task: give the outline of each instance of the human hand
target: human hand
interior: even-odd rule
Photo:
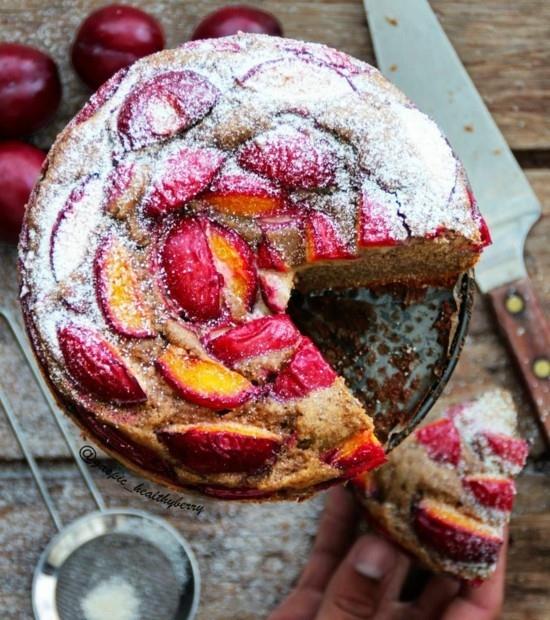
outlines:
[[[355,540],[359,514],[358,507],[351,494],[343,488],[336,488],[330,492],[311,556],[294,590],[270,616],[268,620],[494,620],[499,617],[503,597],[507,543],[503,545],[495,575],[478,587],[461,584],[450,576],[433,575],[415,600],[404,602],[399,598],[412,561],[390,543],[374,535],[364,535]]]

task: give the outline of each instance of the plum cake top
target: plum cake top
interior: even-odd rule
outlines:
[[[436,125],[370,66],[326,46],[242,33],[234,37],[194,42],[144,58],[105,83],[57,138],[29,203],[20,244],[21,297],[27,328],[42,368],[63,407],[113,455],[143,473],[171,485],[229,498],[298,497],[379,464],[384,457],[367,414],[309,339],[300,334],[285,312],[292,287],[321,287],[395,281],[438,281],[472,267],[489,236],[469,191],[463,169]]]
[[[515,496],[514,478],[524,466],[528,451],[528,444],[517,436],[517,416],[510,393],[493,389],[474,401],[449,407],[439,416],[434,415],[390,454],[387,464],[377,470],[361,475],[355,482],[360,498],[366,509],[368,519],[380,530],[415,556],[432,571],[449,573],[466,580],[487,579],[494,571]]]

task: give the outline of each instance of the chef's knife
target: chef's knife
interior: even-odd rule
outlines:
[[[427,0],[364,0],[370,30],[379,67],[386,77],[398,86],[426,113],[437,121],[465,166],[481,211],[490,228],[493,244],[485,250],[476,268],[476,280],[481,291],[488,294],[498,321],[527,386],[547,439],[550,440],[550,329],[526,271],[523,255],[525,240],[530,229],[541,214],[539,202],[496,124],[433,12]]]

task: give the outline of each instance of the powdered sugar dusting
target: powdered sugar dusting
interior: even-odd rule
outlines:
[[[89,251],[89,239],[100,223],[102,212],[103,193],[101,187],[96,183],[91,185],[87,183],[71,192],[64,207],[60,212],[58,221],[52,232],[51,245],[51,256],[52,268],[56,280],[60,282],[64,280],[81,265]]]
[[[257,66],[241,79],[240,83],[246,88],[254,91],[261,97],[269,100],[274,99],[289,102],[295,105],[303,102],[307,105],[323,103],[340,97],[351,92],[352,88],[347,79],[330,67],[321,65],[313,60],[304,60],[291,57],[273,61],[268,61]]]
[[[524,466],[503,454],[498,454],[491,450],[488,442],[487,435],[495,435],[515,439],[517,438],[517,415],[510,394],[500,390],[495,390],[485,394],[477,400],[462,406],[452,417],[465,441],[481,454],[487,471],[496,475],[503,472],[509,475],[516,475]]]
[[[440,419],[432,414],[419,430],[409,437],[390,455],[388,464],[376,471],[360,493],[371,517],[431,569],[438,571],[442,570],[463,578],[487,578],[495,569],[498,549],[504,538],[504,529],[509,520],[515,492],[513,477],[521,471],[527,445],[517,436],[517,416],[510,393],[500,390],[493,390],[483,394],[476,400],[452,406],[440,413]],[[455,548],[442,544],[437,530],[431,531],[431,537],[418,531],[415,518],[421,504],[429,506],[441,529],[452,540],[454,528],[458,531]],[[492,451],[486,439],[488,434],[499,439],[508,450]],[[466,518],[469,529],[462,530],[461,517]]]
[[[515,436],[517,432],[517,419],[511,396],[506,392],[495,390],[484,394],[478,399],[469,403],[466,403],[455,409],[451,408],[449,413],[466,441],[471,443],[484,432],[489,432]]]
[[[400,106],[395,106],[397,116],[400,120],[406,142],[412,145],[416,156],[408,162],[410,172],[403,180],[408,184],[404,188],[406,200],[401,197],[402,211],[409,227],[413,230],[425,234],[434,231],[438,226],[453,230],[457,224],[453,220],[453,213],[449,206],[450,197],[454,187],[458,164],[448,143],[441,139],[441,134],[434,122],[424,115],[419,115],[416,109]]]
[[[111,620],[138,620],[140,601],[137,593],[132,585],[121,577],[115,575],[98,583],[95,587],[85,594],[81,604],[81,607],[84,614],[85,620],[104,620],[108,618]]]

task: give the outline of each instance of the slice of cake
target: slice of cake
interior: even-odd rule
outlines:
[[[354,481],[358,497],[365,508],[368,520],[380,531],[413,555],[425,566],[435,572],[445,572],[467,580],[487,579],[495,569],[499,550],[503,542],[504,529],[509,520],[515,494],[514,478],[524,466],[528,451],[527,443],[517,436],[516,413],[510,394],[499,389],[483,394],[478,400],[449,408],[439,417],[430,415],[428,420],[389,455],[387,464],[376,471],[365,474]]]
[[[379,465],[385,459],[368,414],[312,343],[299,332],[285,312],[293,287],[307,289],[395,282],[447,283],[474,265],[489,236],[471,195],[462,167],[434,123],[368,65],[321,45],[255,35],[241,35],[217,40],[198,41],[142,59],[104,84],[55,141],[29,205],[20,245],[21,301],[32,344],[59,403],[112,455],[145,474],[171,485],[229,498],[300,497]]]

